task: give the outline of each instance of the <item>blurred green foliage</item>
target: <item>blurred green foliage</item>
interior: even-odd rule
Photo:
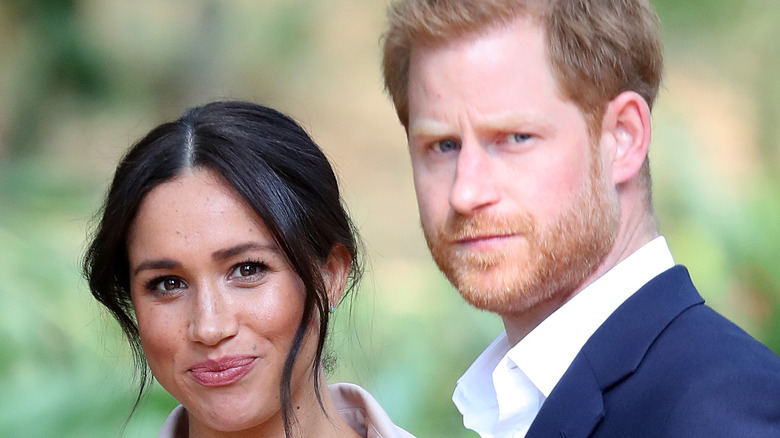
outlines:
[[[269,103],[295,115],[318,136],[334,140],[323,145],[341,172],[359,224],[364,224],[372,269],[351,308],[338,309],[331,345],[339,364],[330,380],[353,380],[369,388],[399,424],[421,436],[469,437],[449,399],[457,378],[500,330],[499,319],[467,307],[439,274],[425,253],[421,233],[404,218],[416,215],[407,174],[402,132],[380,90],[378,43],[385,1],[332,0],[327,3],[308,0],[226,3],[204,0],[190,2],[98,0],[9,0],[0,4],[0,279],[0,392],[0,437],[47,437],[118,436],[135,397],[130,355],[115,323],[93,302],[78,272],[89,217],[97,209],[116,160],[126,146],[158,122],[177,116],[184,107],[219,98],[241,98]],[[778,30],[780,3],[773,0],[655,0],[664,26],[668,69],[666,87],[655,113],[655,137],[651,153],[656,187],[655,198],[662,229],[678,261],[689,266],[695,281],[712,305],[776,350],[780,350],[780,101]],[[154,436],[176,401],[155,385],[127,426],[124,437]],[[383,171],[361,163],[380,156]],[[397,202],[387,197],[387,186],[406,199]],[[384,204],[403,207],[385,215]]]

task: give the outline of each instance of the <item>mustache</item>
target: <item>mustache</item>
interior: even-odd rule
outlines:
[[[490,215],[486,214],[478,214],[471,216],[453,215],[448,218],[438,231],[437,234],[440,241],[451,243],[453,242],[491,236],[518,235],[533,235],[536,229],[536,223],[530,215],[526,214],[515,215],[510,217]]]

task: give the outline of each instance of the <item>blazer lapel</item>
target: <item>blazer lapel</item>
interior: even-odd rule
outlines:
[[[658,336],[673,319],[687,308],[704,302],[696,290],[685,267],[676,266],[654,278],[621,305],[588,340],[545,402],[526,436],[530,438],[545,437],[573,438],[589,436],[604,416],[603,394],[628,377],[637,369],[647,351]]]
[[[559,383],[544,403],[539,413],[526,434],[526,438],[558,437],[564,438],[587,437],[604,416],[604,409],[601,390],[587,358],[582,355],[578,355]],[[566,390],[557,390],[564,387]]]

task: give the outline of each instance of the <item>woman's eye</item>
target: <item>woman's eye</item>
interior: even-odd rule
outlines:
[[[245,262],[235,266],[232,271],[230,276],[240,278],[256,276],[266,269],[265,265],[257,262]]]
[[[186,284],[181,280],[175,277],[167,277],[155,279],[149,282],[147,286],[148,289],[157,292],[171,292],[180,289],[186,288]]]
[[[457,141],[450,139],[442,140],[437,142],[433,144],[433,150],[437,152],[448,152],[459,149],[459,145]]]
[[[505,140],[509,143],[522,143],[532,138],[531,134],[521,133],[509,133],[511,134],[507,134]]]

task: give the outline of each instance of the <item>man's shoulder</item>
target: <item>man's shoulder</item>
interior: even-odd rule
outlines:
[[[615,312],[615,321],[605,322],[606,335],[612,337],[615,346],[619,346],[621,338],[627,346],[640,340],[647,344],[640,360],[646,368],[648,361],[657,361],[663,366],[667,366],[667,373],[679,372],[687,368],[696,369],[699,376],[704,369],[711,368],[720,372],[730,372],[736,369],[751,368],[763,364],[775,373],[780,373],[780,358],[768,348],[735,324],[705,304],[692,282],[686,268],[678,266],[660,275],[650,282],[620,309]]]
[[[687,271],[683,266],[677,266],[655,278],[628,300],[604,324],[585,348],[593,364],[602,362],[603,357],[593,357],[597,354],[603,356],[624,354],[634,359],[632,372],[639,378],[658,380],[653,375],[657,373],[671,383],[685,375],[704,384],[702,377],[709,373],[713,377],[720,375],[733,380],[736,373],[742,376],[746,373],[765,374],[774,378],[780,383],[780,357],[735,324],[706,305],[691,281]]]
[[[780,358],[765,346],[702,303],[686,310],[663,331],[649,350],[634,373],[603,392],[604,416],[595,436],[617,436],[628,431],[641,429],[648,432],[634,436],[683,437],[735,436],[765,437],[780,435]]]
[[[683,311],[658,335],[642,359],[632,378],[640,383],[645,382],[656,391],[667,394],[677,393],[680,398],[678,403],[686,397],[692,398],[707,392],[719,393],[728,391],[753,393],[762,391],[760,382],[775,388],[780,395],[780,358],[770,349],[758,341],[739,327],[704,304],[698,304]],[[780,396],[774,397],[780,408]]]
[[[780,435],[780,377],[780,357],[736,325],[700,301],[681,299],[681,310],[667,322],[651,341],[633,373],[604,391],[605,417],[600,429],[615,432],[643,425],[659,432],[653,436],[734,436],[767,436]],[[664,282],[665,287],[678,288],[686,294],[698,294],[691,284],[673,285]],[[643,318],[642,307],[624,309],[637,318]],[[675,281],[690,282],[678,272]],[[661,294],[656,283],[654,290],[644,292]]]
[[[587,342],[543,406],[529,432],[529,436],[547,436],[560,433],[570,436],[612,437],[617,436],[659,437],[750,436],[760,437],[780,435],[780,358],[768,348],[704,304],[684,267],[677,266],[654,278],[621,305],[602,325]]]
[[[700,304],[687,309],[676,318],[661,332],[648,354],[649,358],[664,360],[672,360],[678,355],[700,368],[716,365],[720,368],[742,367],[753,368],[764,362],[776,365],[780,371],[780,357],[741,328],[705,304]]]

